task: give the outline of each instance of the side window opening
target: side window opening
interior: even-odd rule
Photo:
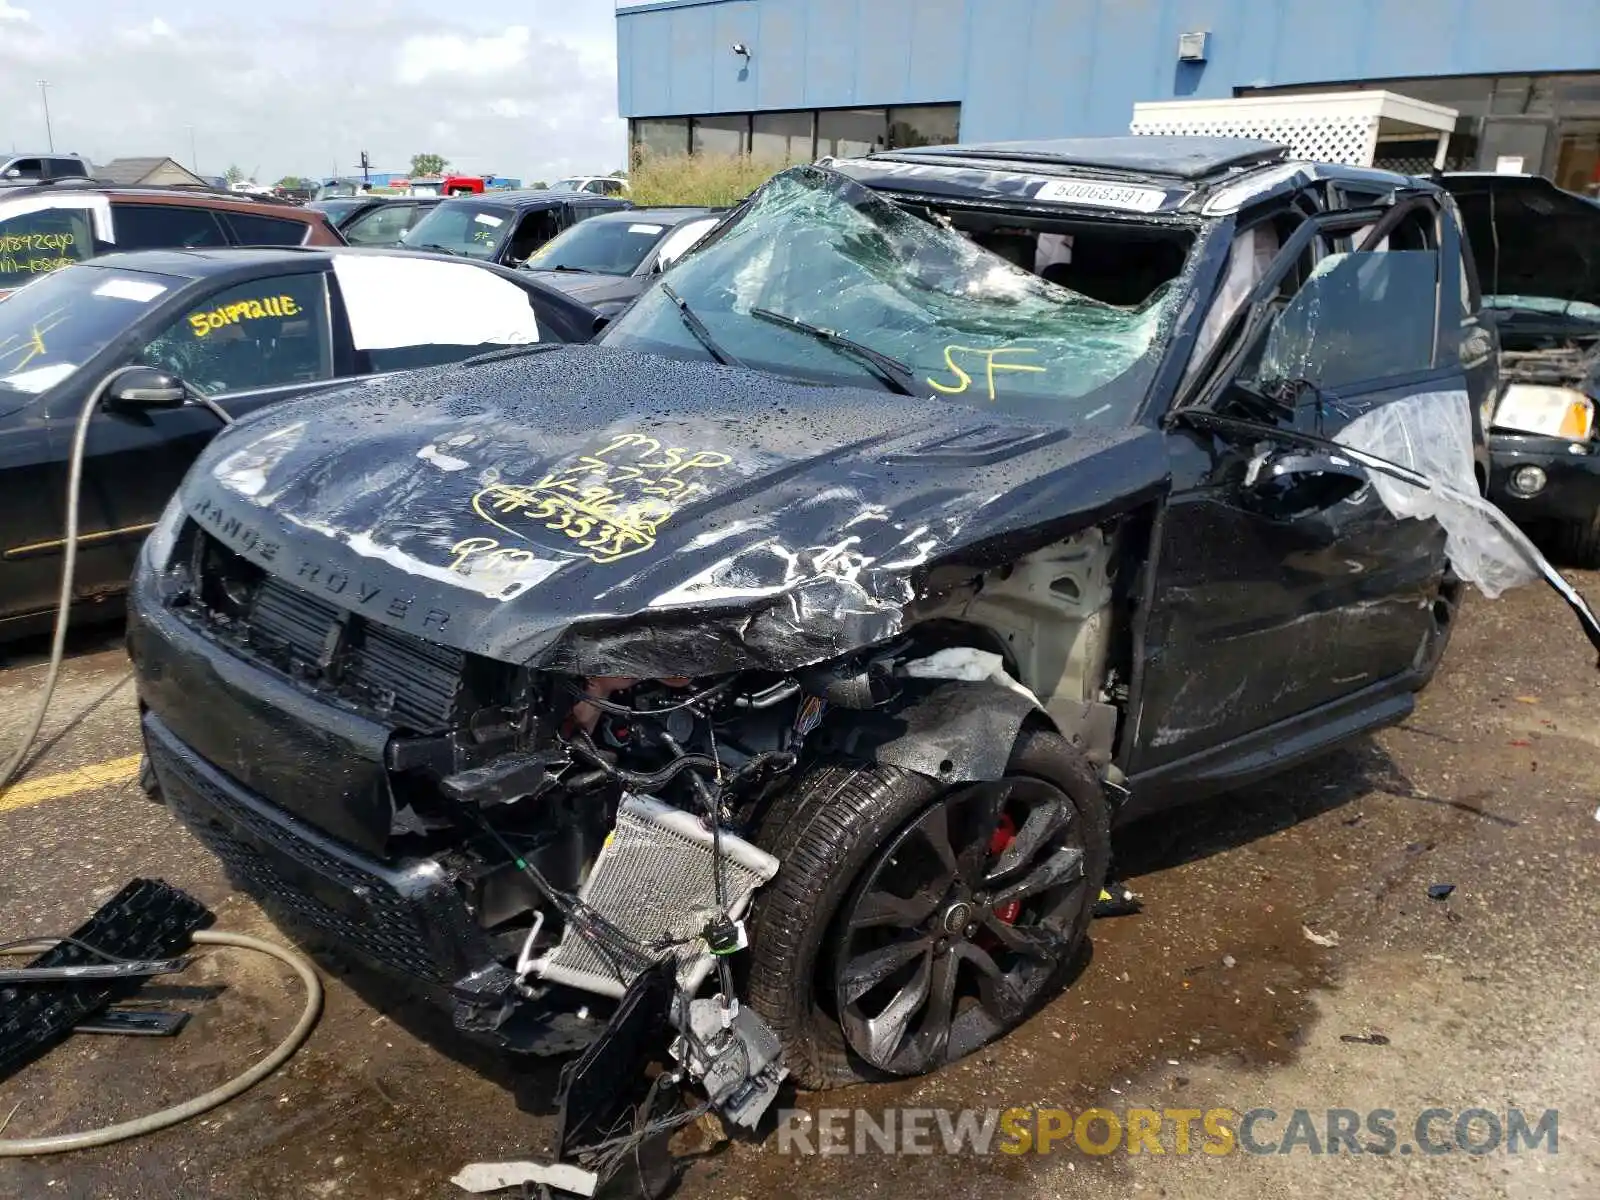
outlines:
[[[9,179],[39,180],[43,178],[43,160],[36,158],[24,158],[12,160],[3,172],[3,177]]]
[[[316,381],[332,377],[332,355],[326,284],[321,272],[263,278],[216,293],[176,320],[145,347],[140,361],[177,374],[208,395]]]
[[[520,263],[526,261],[536,250],[559,231],[559,220],[555,209],[542,209],[524,215],[519,222],[508,246],[507,257],[511,262]]]
[[[1436,213],[1420,207],[1401,219],[1372,249],[1360,250],[1377,227],[1375,222],[1326,239],[1326,254],[1304,256],[1280,287],[1280,308],[1250,353],[1237,379],[1251,390],[1284,400],[1305,382],[1325,391],[1344,390],[1432,369],[1436,347],[1439,268]]]

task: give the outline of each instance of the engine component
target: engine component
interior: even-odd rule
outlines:
[[[639,945],[644,953],[631,956],[613,952],[587,937],[581,919],[568,921],[556,949],[531,964],[541,979],[620,998],[633,978],[650,963],[665,954],[676,955],[678,986],[692,995],[710,972],[715,962],[700,938],[709,921],[722,914],[736,921],[747,911],[754,890],[777,874],[778,860],[732,833],[720,832],[719,839],[696,817],[652,798],[624,794],[614,828],[602,847],[580,894],[581,902]],[[720,839],[726,914],[718,906],[713,844]]]
[[[733,1008],[732,1020],[725,1025],[726,1003],[722,998],[691,1001],[689,1007],[688,1032],[673,1043],[672,1052],[701,1084],[713,1105],[734,1125],[755,1129],[789,1071],[781,1063],[782,1048],[775,1033],[753,1009],[743,1005]]]

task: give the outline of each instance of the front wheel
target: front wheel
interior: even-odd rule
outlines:
[[[956,1060],[1013,1030],[1055,992],[1082,944],[1109,859],[1109,817],[1100,785],[1086,761],[1059,734],[1026,729],[1019,736],[1003,779],[948,787],[914,772],[879,766],[819,768],[778,801],[762,826],[761,843],[783,863],[777,877],[759,894],[751,925],[749,996],[784,1044],[786,1063],[801,1085],[818,1088],[883,1077],[919,1075]]]

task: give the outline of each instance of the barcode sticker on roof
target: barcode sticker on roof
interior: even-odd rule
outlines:
[[[1153,212],[1160,208],[1167,195],[1162,189],[1119,185],[1081,180],[1053,180],[1045,182],[1034,194],[1032,199],[1141,212]]]

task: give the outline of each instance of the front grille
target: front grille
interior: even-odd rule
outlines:
[[[459,714],[467,656],[462,651],[428,642],[347,612],[276,577],[262,577],[243,613],[229,621],[224,642],[236,652],[267,661],[294,678],[314,684],[386,722],[420,732],[438,732],[451,726]],[[218,577],[241,559],[210,538],[203,570]],[[201,597],[219,594],[202,580]]]
[[[167,801],[248,891],[390,968],[433,984],[447,981],[422,934],[417,909],[382,879],[348,858],[336,856],[242,803],[217,782],[193,755],[154,736],[145,741]],[[359,920],[330,906],[287,877],[257,845],[267,845],[348,895],[371,919]]]

